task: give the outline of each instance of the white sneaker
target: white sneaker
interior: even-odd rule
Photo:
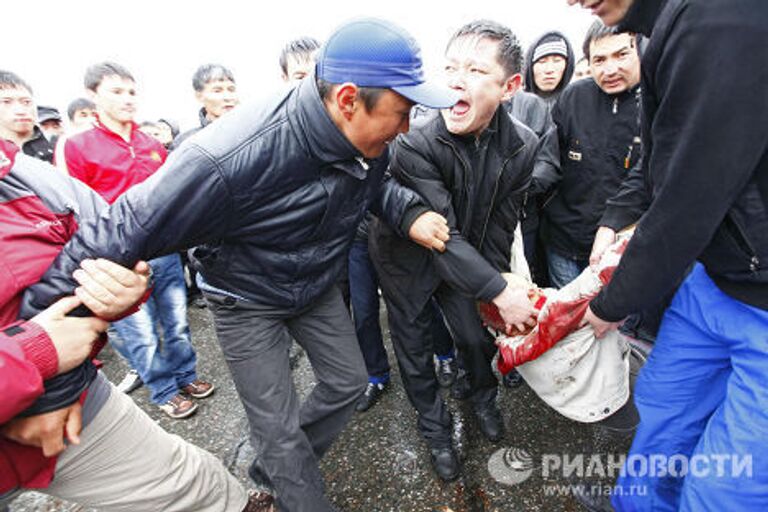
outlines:
[[[143,382],[138,374],[136,370],[130,369],[120,383],[116,386],[117,390],[124,393],[129,394],[143,385]]]

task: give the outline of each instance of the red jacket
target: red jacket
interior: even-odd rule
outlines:
[[[110,204],[131,187],[142,182],[156,171],[164,162],[167,156],[165,148],[156,140],[140,131],[134,122],[129,143],[101,123],[97,121],[93,128],[72,136],[65,141],[64,152],[66,165],[70,175],[85,183],[98,193]]]
[[[30,405],[43,391],[43,381],[56,373],[58,362],[54,346],[44,331],[34,323],[18,323],[17,318],[21,295],[26,287],[38,281],[64,245],[77,229],[79,218],[93,217],[106,205],[93,191],[58,172],[48,164],[22,154],[17,154],[18,148],[10,142],[0,140],[0,283],[0,388],[2,395],[0,402],[0,424],[7,422]],[[41,449],[17,444],[0,436],[0,494],[17,487],[41,488],[49,484],[53,476],[56,459],[43,457]]]

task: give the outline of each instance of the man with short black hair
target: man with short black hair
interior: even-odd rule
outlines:
[[[522,49],[511,30],[495,22],[482,20],[462,26],[449,41],[445,51],[447,84],[460,96],[454,107],[424,116],[409,134],[399,137],[392,148],[391,173],[401,183],[417,191],[434,210],[447,218],[451,237],[444,252],[429,251],[410,242],[380,221],[371,226],[371,256],[379,273],[389,316],[389,325],[401,375],[408,397],[418,412],[418,426],[431,451],[431,461],[440,478],[450,481],[459,475],[459,461],[452,444],[452,419],[441,397],[433,369],[430,330],[433,315],[430,300],[434,296],[443,311],[468,374],[470,386],[469,395],[481,433],[492,442],[500,441],[504,433],[503,419],[496,403],[497,381],[490,366],[497,349],[477,314],[476,301],[495,302],[505,322],[520,328],[531,321],[533,310],[525,293],[509,286],[501,273],[510,272],[511,249],[522,203],[529,185],[538,139],[533,132],[510,117],[503,104],[521,87]]]
[[[551,167],[535,174],[533,194],[556,193],[543,211],[541,233],[546,249],[550,280],[553,286],[560,288],[572,281],[588,266],[591,249],[600,220],[606,207],[606,201],[614,195],[640,157],[639,97],[640,63],[634,34],[624,32],[616,34],[597,20],[590,28],[585,39],[584,48],[592,70],[593,79],[574,82],[564,90],[552,112],[559,142],[559,167]]]
[[[196,99],[202,104],[198,116],[201,125],[178,135],[171,145],[171,149],[177,148],[188,138],[236,107],[240,102],[234,75],[230,70],[222,65],[210,63],[202,65],[194,72],[192,79],[192,84]]]
[[[26,154],[49,163],[53,162],[54,148],[37,125],[37,112],[34,101],[32,88],[23,80],[14,73],[8,71],[0,70],[0,137],[13,142]]]
[[[168,255],[148,261],[153,270],[154,284],[151,297],[146,306],[130,316],[113,324],[119,336],[112,344],[128,362],[133,370],[119,387],[128,393],[141,381],[149,388],[152,402],[170,417],[177,419],[188,417],[199,407],[193,398],[202,399],[213,394],[214,384],[198,379],[196,355],[192,346],[186,306],[184,277],[179,255]],[[85,75],[85,86],[97,109],[97,120],[93,128],[67,138],[64,151],[68,173],[87,184],[111,204],[127,191],[152,176],[166,159],[166,151],[160,143],[142,132],[134,121],[136,106],[136,85],[130,71],[114,62],[104,62],[89,67]],[[157,327],[159,323],[162,327],[163,336],[161,344]]]
[[[77,131],[83,128],[89,128],[95,120],[96,108],[93,102],[85,98],[77,98],[70,103],[67,108],[67,113],[69,121],[72,127]]]
[[[282,72],[282,77],[285,82],[296,82],[301,80],[312,73],[315,63],[315,54],[320,47],[320,43],[315,39],[311,37],[303,37],[291,41],[284,46],[279,57],[279,62]]]
[[[646,200],[649,205],[640,220],[610,283],[591,301],[585,318],[600,336],[630,314],[651,306],[684,279],[664,317],[652,354],[636,381],[635,400],[641,420],[612,502],[618,511],[768,510],[768,350],[765,345],[768,322],[768,93],[768,4],[763,0],[568,0],[569,5],[578,3],[600,17],[604,23],[651,37],[643,56],[642,107],[643,155],[638,193],[625,195],[627,209]],[[734,77],[724,91],[722,77]],[[646,466],[670,471],[637,471]]]
[[[27,295],[26,302],[34,311],[71,286],[69,265],[93,253],[108,254],[120,261],[156,256],[191,247],[200,280],[214,318],[219,341],[248,418],[259,463],[251,475],[268,479],[277,490],[279,510],[289,512],[327,512],[334,508],[326,496],[318,462],[343,429],[366,382],[365,369],[349,314],[335,285],[357,228],[369,207],[381,215],[401,234],[440,251],[449,237],[444,218],[428,209],[415,193],[386,178],[388,143],[408,129],[411,106],[416,102],[443,108],[455,103],[455,94],[424,80],[419,47],[401,28],[380,19],[361,19],[342,26],[330,38],[318,57],[317,74],[268,100],[240,107],[180,146],[163,169],[122,196],[97,221],[84,224],[36,288]],[[289,348],[292,336],[304,348],[318,382],[302,404],[294,388],[289,363]],[[317,81],[328,85],[321,96]]]

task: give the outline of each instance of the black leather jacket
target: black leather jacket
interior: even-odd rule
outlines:
[[[194,264],[209,284],[255,302],[298,313],[334,284],[343,268],[356,229],[369,207],[404,237],[415,218],[427,210],[418,195],[385,176],[388,156],[366,161],[343,135],[328,116],[312,77],[269,101],[242,106],[183,143],[151,178],[127,191],[97,218],[83,223],[38,284],[26,290],[22,313],[27,319],[76,287],[71,274],[84,258],[103,257],[129,267],[141,259],[147,260],[194,246]]]
[[[419,313],[443,280],[461,293],[486,301],[491,300],[503,290],[507,283],[499,273],[510,271],[510,253],[519,214],[530,181],[538,140],[532,131],[509,116],[504,107],[499,107],[490,125],[477,141],[451,134],[437,111],[419,121],[420,126],[413,126],[407,135],[398,137],[392,152],[391,173],[399,182],[419,193],[433,210],[447,217],[451,235],[444,253],[427,250],[402,237],[380,222],[371,225],[371,256],[379,271],[381,288],[413,318]]]

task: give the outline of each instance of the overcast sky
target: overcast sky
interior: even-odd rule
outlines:
[[[242,99],[263,94],[280,86],[279,53],[285,42],[305,34],[323,41],[342,21],[361,16],[382,17],[398,23],[411,33],[421,45],[427,70],[439,69],[445,43],[453,31],[465,23],[480,18],[490,18],[509,26],[526,46],[541,33],[554,29],[566,33],[580,57],[581,40],[593,18],[578,7],[568,7],[565,0],[478,0],[450,1],[388,0],[377,2],[365,0],[269,0],[262,2],[243,0],[122,0],[37,0],[33,2],[4,2],[2,13],[4,42],[0,67],[16,72],[33,86],[38,104],[53,105],[63,112],[70,100],[83,95],[82,78],[87,65],[109,59],[125,65],[137,79],[139,95],[139,121],[164,117],[176,118],[185,129],[195,125],[198,107],[191,88],[191,75],[200,64],[208,62],[222,63],[234,71]]]

